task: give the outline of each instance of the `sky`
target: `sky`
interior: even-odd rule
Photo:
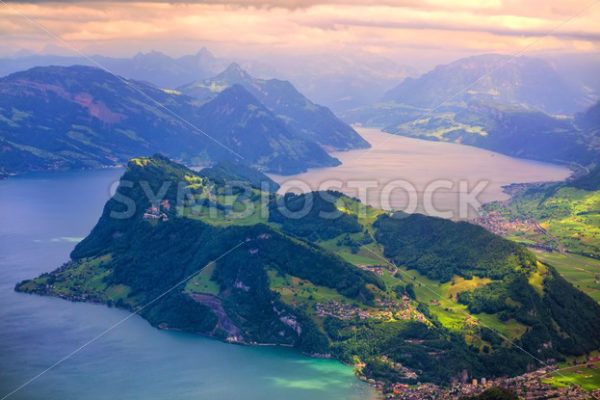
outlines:
[[[571,0],[567,1],[537,0],[518,1],[512,0],[383,0],[377,1],[355,0],[288,0],[280,1],[240,0],[234,1],[210,0],[195,2],[142,2],[120,1],[98,2],[70,1],[37,1],[29,2],[0,0],[0,55],[5,56],[26,50],[31,52],[71,54],[76,49],[87,54],[101,54],[115,56],[129,56],[141,51],[157,50],[173,56],[192,53],[205,46],[219,56],[263,59],[308,54],[343,54],[378,55],[407,65],[434,64],[468,55],[484,53],[600,53],[600,0]]]

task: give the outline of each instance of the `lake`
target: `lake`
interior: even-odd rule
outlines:
[[[103,399],[183,399],[248,400],[281,399],[292,400],[369,399],[375,394],[370,387],[356,379],[351,368],[331,360],[310,359],[290,350],[275,348],[235,346],[194,335],[157,330],[137,315],[42,376],[7,399],[79,400],[84,398]],[[87,235],[96,222],[109,195],[109,188],[119,177],[121,170],[92,171],[36,174],[0,181],[0,399],[126,316],[127,312],[100,305],[73,303],[61,299],[16,293],[13,289],[17,282],[56,268],[68,259],[68,255],[78,240]]]
[[[474,147],[450,143],[426,141],[393,135],[371,128],[357,128],[358,132],[373,146],[369,149],[331,153],[343,163],[339,167],[314,169],[294,176],[270,176],[282,185],[281,193],[288,191],[300,192],[317,189],[323,184],[322,188],[331,187],[362,200],[375,207],[387,209],[407,210],[410,198],[405,189],[414,189],[413,195],[417,207],[413,211],[450,218],[463,219],[477,217],[477,209],[470,207],[465,194],[474,190],[479,182],[484,188],[477,197],[479,203],[508,199],[501,187],[509,184],[564,180],[571,174],[567,167],[510,157]],[[427,187],[429,191],[432,207],[427,207],[426,199]],[[460,215],[461,203],[467,208],[468,214]],[[359,196],[359,188],[366,192],[366,196]],[[406,182],[393,184],[393,180],[402,180]]]
[[[137,315],[13,395],[9,399],[186,399],[247,400],[281,399],[292,400],[369,399],[375,395],[372,389],[355,378],[351,368],[330,360],[309,359],[287,349],[236,346],[197,336],[154,329]],[[127,312],[100,305],[73,303],[59,299],[15,293],[13,289],[17,282],[50,271],[65,262],[74,245],[89,232],[97,220],[113,185],[123,171],[109,170],[37,174],[0,181],[0,399],[126,316]],[[375,130],[361,129],[360,133],[373,145],[371,149],[335,154],[344,164],[335,168],[317,169],[291,177],[275,177],[279,182],[300,180],[315,188],[325,180],[336,179],[343,183],[365,188],[374,182],[379,186],[372,190],[368,198],[370,204],[380,206],[384,184],[396,179],[405,179],[422,196],[428,183],[441,179],[457,184],[452,188],[434,190],[433,203],[440,210],[458,209],[459,181],[464,180],[470,185],[482,180],[490,181],[479,198],[482,202],[507,198],[500,188],[508,183],[560,180],[569,176],[569,170],[563,167],[512,158],[476,148],[444,143],[429,142],[389,135]],[[400,190],[391,190],[388,206],[400,209],[408,196]],[[356,189],[341,187],[347,194],[358,195]]]

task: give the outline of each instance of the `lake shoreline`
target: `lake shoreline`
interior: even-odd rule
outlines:
[[[284,397],[288,400],[360,400],[374,398],[374,392],[371,387],[358,380],[350,367],[333,360],[310,358],[289,348],[265,346],[230,346],[226,343],[203,336],[153,328],[141,317],[134,316],[59,367],[48,372],[41,378],[13,396],[15,400],[56,400],[68,398],[81,398],[93,388],[95,398],[108,400],[117,397],[154,399],[173,398],[185,399],[215,397],[224,400],[239,399],[239,388],[244,387],[244,398],[250,400]],[[86,237],[99,218],[104,205],[111,195],[110,189],[123,173],[117,170],[104,169],[92,171],[67,171],[30,174],[0,181],[1,200],[0,217],[4,222],[0,227],[0,314],[4,322],[0,332],[1,372],[0,393],[8,393],[130,314],[123,309],[89,302],[72,302],[53,296],[27,296],[14,290],[16,283],[55,269],[69,259],[74,243],[61,237]]]
[[[332,153],[343,162],[339,167],[313,169],[306,173],[289,176],[269,174],[271,178],[281,185],[280,195],[287,191],[302,192],[331,189],[340,191],[349,196],[359,198],[365,203],[377,208],[423,214],[458,220],[470,220],[479,216],[478,212],[483,204],[510,198],[503,187],[517,183],[556,182],[567,179],[572,175],[572,171],[563,166],[511,157],[476,147],[452,143],[430,141],[390,134],[374,128],[358,128],[359,134],[372,145],[371,149]],[[463,195],[481,183],[485,187],[477,196],[478,206],[461,213],[460,203]],[[388,186],[398,181],[406,183],[413,193],[409,194],[402,188],[387,190]],[[425,194],[430,192],[434,210],[427,213]],[[416,196],[417,207],[407,211],[412,195]],[[335,182],[333,186],[323,186],[329,182]],[[447,211],[454,213],[450,217]]]

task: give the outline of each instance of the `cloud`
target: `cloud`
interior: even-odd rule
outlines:
[[[381,6],[399,8],[408,8],[429,10],[438,9],[455,10],[469,10],[482,13],[494,13],[518,15],[548,15],[564,16],[587,3],[581,0],[563,1],[530,0],[526,2],[519,0],[480,0],[476,1],[470,0],[379,0],[375,2],[371,0],[167,0],[144,0],[145,3],[159,3],[177,5],[216,5],[245,8],[262,8],[303,9],[315,6],[357,6],[364,7]],[[88,3],[84,0],[3,0],[7,3],[24,4],[53,4],[60,3],[81,4]],[[142,3],[138,0],[105,0],[104,3],[127,3],[131,4]],[[96,1],[90,3],[100,3]]]
[[[5,48],[41,50],[50,45],[64,46],[61,41],[90,52],[121,54],[153,49],[179,54],[192,51],[205,45],[222,53],[259,56],[266,55],[330,52],[361,52],[383,54],[396,59],[418,52],[423,57],[486,52],[514,52],[528,45],[535,38],[542,38],[531,51],[585,50],[597,50],[600,39],[600,7],[592,8],[571,21],[565,22],[569,17],[585,9],[590,4],[582,0],[562,1],[472,0],[378,1],[376,6],[365,0],[337,0],[279,1],[239,0],[235,1],[209,0],[199,2],[181,1],[112,2],[38,1],[29,2],[14,1],[6,5],[0,4],[0,37]]]
[[[332,19],[314,24],[322,29],[326,29],[335,30],[340,28],[349,26],[388,29],[413,30],[417,31],[428,30],[485,33],[494,35],[518,37],[536,37],[553,36],[558,38],[579,40],[595,42],[600,41],[600,32],[591,32],[565,31],[555,30],[551,27],[534,29],[528,28],[519,28],[511,29],[507,27],[497,26],[491,26],[487,24],[476,24],[472,25],[458,24],[450,22],[414,21],[402,21],[398,22],[388,21],[371,21],[344,19]]]

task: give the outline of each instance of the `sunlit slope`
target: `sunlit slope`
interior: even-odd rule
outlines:
[[[161,156],[131,160],[115,197],[108,202],[96,227],[73,251],[71,261],[55,271],[17,285],[20,291],[58,296],[73,300],[103,302],[138,311],[155,326],[206,334],[223,340],[245,343],[266,343],[293,346],[307,353],[334,357],[355,365],[362,374],[384,381],[447,382],[465,369],[474,377],[521,373],[535,362],[586,353],[600,347],[600,306],[563,280],[551,266],[540,263],[528,250],[473,225],[417,215],[389,215],[336,192],[280,196],[258,189],[256,173],[231,173],[231,168],[196,173]],[[292,214],[302,210],[310,196],[312,206],[304,213]],[[242,178],[234,187],[225,183]],[[536,354],[537,361],[525,352]]]

